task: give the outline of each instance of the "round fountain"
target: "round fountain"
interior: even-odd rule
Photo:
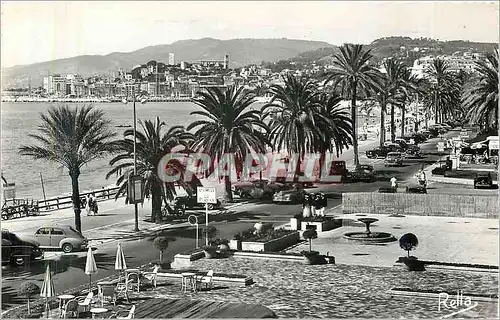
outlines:
[[[366,228],[365,232],[349,232],[344,234],[344,238],[357,241],[368,243],[378,243],[391,242],[397,240],[392,234],[384,232],[371,232],[370,228],[370,224],[379,221],[375,218],[360,218],[357,220],[365,224]]]

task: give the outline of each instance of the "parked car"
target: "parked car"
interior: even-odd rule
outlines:
[[[38,260],[42,260],[44,256],[44,252],[40,248],[40,246],[38,242],[32,240],[22,239],[15,234],[6,230],[2,230],[2,265],[11,264],[20,266],[25,265]]]
[[[299,172],[295,174],[293,172],[289,172],[286,176],[276,177],[276,181],[277,183],[281,183],[287,186],[284,190],[290,189],[288,188],[291,187],[296,187],[298,186],[302,188],[310,188],[314,186],[314,178],[303,179],[304,175],[304,173],[303,172]],[[299,181],[301,180],[306,180],[304,181]],[[277,190],[275,191],[279,191],[281,190]]]
[[[425,194],[427,193],[427,189],[424,185],[416,184],[411,184],[413,185],[406,186],[406,193],[416,193]]]
[[[371,182],[375,180],[375,174],[374,167],[371,165],[360,164],[352,171],[348,171],[346,175],[346,180],[349,181],[353,182],[358,181],[366,181]]]
[[[243,182],[239,182],[232,185],[232,190],[234,194],[239,196],[243,198],[265,197],[267,196],[271,197],[275,192],[289,188],[285,183],[267,180],[266,178],[262,180],[249,181]],[[260,190],[254,190],[258,188]],[[261,196],[257,195],[261,194]]]
[[[184,213],[186,209],[200,208],[204,208],[206,204],[202,203],[198,203],[197,199],[197,195],[198,194],[194,193],[190,195],[189,194],[181,196],[177,196],[174,200],[174,208],[176,208],[182,212],[180,213]],[[222,204],[218,199],[216,204],[208,204],[208,209],[211,210],[215,209],[220,208]]]
[[[387,146],[379,147],[369,150],[366,151],[366,156],[369,158],[377,158],[381,157],[385,158],[389,152],[403,152],[402,148],[399,145],[395,144],[390,144]]]
[[[493,184],[492,178],[490,173],[489,172],[487,173],[479,172],[481,173],[477,173],[475,178],[474,179],[474,189],[479,188],[492,188]]]
[[[388,153],[384,161],[384,165],[387,167],[388,166],[402,166],[403,162],[403,158],[402,153],[398,152],[391,152],[389,153]]]
[[[452,169],[452,160],[448,158],[446,161],[440,160],[438,166],[433,169],[432,169],[431,173],[434,175],[445,175],[446,171],[448,171]]]
[[[68,225],[50,225],[48,226],[42,227],[37,230],[34,235],[34,239],[39,243],[41,248],[61,248],[63,252],[68,253],[77,250],[83,250],[87,249],[88,241],[83,235],[72,227]]]
[[[295,188],[297,189],[278,191],[273,197],[273,202],[278,203],[287,203],[296,204],[303,203],[305,194],[307,193],[304,189],[300,188]]]

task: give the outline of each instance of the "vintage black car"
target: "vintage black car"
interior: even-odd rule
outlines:
[[[448,171],[452,169],[452,161],[449,159],[448,159],[444,161],[440,161],[437,167],[433,169],[432,169],[431,173],[434,175],[445,175],[446,171]]]
[[[259,180],[234,183],[231,188],[234,194],[239,196],[243,198],[254,198],[259,194],[258,198],[267,197],[271,198],[273,194],[281,190],[286,190],[292,187],[284,183],[274,181],[270,181],[266,179]]]
[[[393,144],[388,145],[390,146],[385,146],[379,147],[369,150],[366,151],[366,154],[367,158],[381,158],[379,157],[385,158],[389,152],[403,152],[403,150],[399,145]]]
[[[11,264],[20,266],[29,264],[30,262],[43,259],[44,253],[39,247],[39,244],[35,241],[24,240],[20,239],[17,235],[7,230],[2,230],[2,265],[7,264]]]
[[[184,213],[186,209],[199,208],[204,208],[205,206],[202,202],[201,204],[197,202],[197,196],[195,192],[191,195],[177,196],[174,200],[174,209],[177,211],[181,211],[178,213]],[[221,207],[221,203],[218,199],[216,204],[208,204],[208,209],[211,210],[216,209]]]
[[[489,172],[487,173],[477,173],[475,178],[474,179],[474,189],[479,188],[492,188],[493,184],[492,178],[490,173]]]
[[[411,184],[413,185],[406,186],[406,193],[419,193],[423,194],[427,193],[427,189],[424,185],[416,184]]]
[[[372,165],[368,165],[362,164],[356,167],[353,171],[348,171],[346,174],[346,181],[352,182],[359,181],[366,181],[371,182],[375,181],[375,171]]]

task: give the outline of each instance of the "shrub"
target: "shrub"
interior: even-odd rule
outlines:
[[[409,253],[410,251],[415,249],[418,245],[418,239],[415,235],[411,233],[407,233],[402,236],[399,240],[399,244],[402,249],[408,252],[408,257],[410,256]]]
[[[24,281],[20,286],[18,290],[18,294],[21,296],[25,296],[27,299],[27,304],[28,314],[32,313],[31,312],[30,307],[30,298],[34,295],[40,292],[40,288],[36,283],[29,281]]]
[[[211,226],[209,226],[203,229],[203,236],[209,239],[208,240],[209,245],[213,244],[212,243],[212,239],[217,235],[218,231],[215,227]]]
[[[309,251],[311,251],[312,242],[312,238],[313,239],[317,238],[317,231],[313,229],[308,229],[303,232],[303,236],[304,238],[309,240]]]
[[[214,246],[225,245],[229,245],[229,240],[225,239],[222,239],[218,238],[216,239],[212,242],[213,247]]]
[[[156,237],[153,243],[156,248],[160,251],[160,261],[164,260],[163,259],[163,255],[164,251],[168,248],[169,243],[169,239],[166,237]]]

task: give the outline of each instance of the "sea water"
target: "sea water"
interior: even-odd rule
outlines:
[[[2,174],[8,182],[16,184],[16,198],[24,198],[43,199],[41,176],[43,177],[46,198],[71,194],[71,181],[67,169],[56,163],[44,160],[34,160],[30,157],[19,155],[19,146],[24,145],[30,145],[38,143],[28,134],[37,134],[37,128],[41,123],[40,114],[45,113],[52,106],[58,103],[10,103],[6,102],[1,104],[1,154]],[[136,103],[137,120],[154,120],[157,116],[166,124],[166,128],[176,125],[186,126],[201,117],[189,114],[193,111],[202,109],[191,102],[149,102],[145,104]],[[109,160],[113,157],[109,156],[105,158],[92,161],[81,168],[81,174],[79,178],[80,192],[89,191],[112,185],[116,182],[117,177],[113,176],[106,180],[105,176],[112,168],[109,164]],[[117,138],[121,138],[127,128],[113,127],[117,125],[133,125],[133,108],[132,103],[125,104],[119,103],[97,103],[93,105],[103,110],[106,117],[112,121],[113,128],[117,133]],[[366,119],[358,118],[358,124],[365,123]],[[263,104],[255,104],[253,108],[260,108]],[[70,104],[71,107],[78,104]],[[375,121],[370,118],[369,122]]]

